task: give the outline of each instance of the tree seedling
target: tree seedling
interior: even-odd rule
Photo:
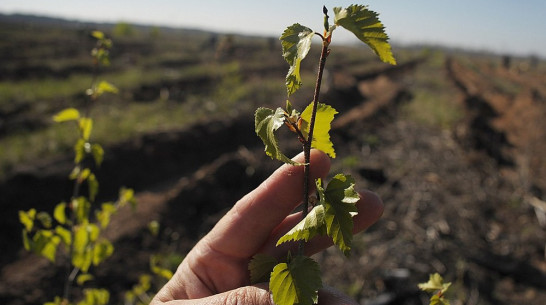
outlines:
[[[335,30],[340,27],[350,31],[360,40],[369,46],[382,61],[394,65],[396,64],[384,27],[378,18],[378,14],[362,5],[351,5],[346,8],[333,7],[334,21],[331,26],[327,8],[323,6],[324,28],[322,34],[297,23],[290,26],[281,34],[282,55],[290,66],[286,79],[286,89],[289,97],[301,87],[302,81],[300,73],[301,63],[308,53],[312,45],[312,38],[316,36],[320,37],[322,44],[314,93],[312,101],[302,112],[296,110],[288,99],[284,109],[280,107],[275,110],[261,107],[255,111],[255,131],[264,143],[266,154],[272,158],[296,166],[304,166],[302,219],[298,224],[278,240],[277,245],[291,241],[298,241],[297,253],[289,253],[281,260],[262,254],[255,255],[249,265],[250,275],[252,283],[269,281],[269,288],[277,305],[310,305],[318,302],[318,291],[322,286],[321,273],[318,263],[311,258],[304,255],[305,243],[317,235],[327,235],[344,254],[348,256],[351,249],[353,222],[352,217],[357,214],[356,202],[360,199],[354,188],[354,180],[350,175],[336,174],[327,185],[320,179],[311,182],[309,171],[311,164],[310,153],[312,148],[319,149],[334,159],[336,154],[329,135],[331,124],[337,111],[329,105],[320,102],[321,84],[326,61],[330,53],[330,44]],[[276,134],[277,130],[284,126],[293,132],[302,145],[304,156],[304,163],[296,163],[281,152]],[[315,182],[318,197],[315,205],[311,206],[309,186]]]

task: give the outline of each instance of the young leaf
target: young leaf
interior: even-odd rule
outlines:
[[[109,93],[116,94],[118,93],[118,89],[113,85],[110,83],[106,81],[101,81],[97,87],[96,90],[97,97],[103,94],[104,93]]]
[[[77,121],[80,117],[80,115],[78,110],[74,108],[68,108],[61,111],[54,116],[53,119],[56,122]]]
[[[36,217],[36,219],[38,219],[44,228],[48,229],[51,228],[52,224],[52,219],[50,215],[46,212],[39,212]]]
[[[40,230],[33,236],[34,251],[39,254],[46,258],[52,262],[55,262],[55,259],[57,247],[61,240],[59,236],[53,234],[52,230]]]
[[[280,305],[311,305],[317,303],[318,299],[318,289],[322,287],[321,276],[319,266],[313,259],[305,256],[296,256],[287,263],[281,263],[276,265],[271,274],[269,288],[272,293],[275,304]]]
[[[92,172],[88,177],[87,181],[88,185],[89,197],[90,201],[94,201],[98,192],[99,186],[98,180],[97,180],[95,175]]]
[[[418,287],[422,290],[430,293],[434,293],[438,291],[439,291],[443,294],[450,287],[451,283],[444,283],[443,279],[441,275],[437,273],[434,273],[429,275],[429,281],[427,282],[418,284]]]
[[[122,188],[120,189],[119,200],[119,206],[123,206],[129,203],[133,209],[136,208],[136,199],[134,196],[134,190],[129,188]]]
[[[98,40],[106,39],[105,38],[105,36],[103,32],[96,30],[94,31],[92,31],[91,36],[97,39]]]
[[[24,225],[25,229],[29,232],[31,231],[34,225],[34,221],[36,216],[36,210],[33,208],[27,212],[23,211],[19,211],[19,218],[20,222]]]
[[[86,142],[84,139],[80,138],[80,140],[79,138],[74,146],[75,157],[74,162],[76,164],[80,163],[85,157],[86,151],[85,153],[85,148]]]
[[[106,228],[110,221],[112,213],[113,215],[116,211],[116,207],[111,203],[103,203],[100,210],[96,212],[96,216],[97,220],[100,224],[101,228]]]
[[[308,213],[306,217],[302,220],[293,228],[279,239],[276,245],[279,245],[285,242],[290,241],[295,241],[300,240],[309,241],[313,237],[318,234],[323,235],[326,233],[326,224],[324,216],[325,211],[324,206],[320,205],[315,207]]]
[[[306,56],[311,46],[311,41],[314,33],[311,29],[296,23],[288,27],[283,33],[280,38],[282,46],[283,56],[290,66],[289,72],[286,77],[286,83],[288,95],[293,94],[296,90],[300,88],[301,84],[300,68],[301,62]]]
[[[347,256],[351,248],[353,223],[352,217],[358,213],[355,204],[359,199],[359,195],[354,189],[354,180],[350,175],[337,174],[330,182],[324,190],[321,184],[321,180],[318,178],[316,183],[321,203],[325,208],[325,218],[327,233],[333,240],[335,245]]]
[[[368,10],[366,6],[360,5],[351,5],[345,9],[340,7],[336,7],[333,9],[335,14],[334,21],[336,25],[341,26],[350,31],[359,39],[368,45],[379,57],[382,61],[396,66],[396,61],[392,53],[390,44],[388,42],[389,37],[385,32],[385,28],[378,18],[378,14],[374,11]]]
[[[263,282],[267,282],[270,278],[271,273],[273,269],[277,264],[277,260],[273,257],[265,254],[255,254],[251,260],[248,266],[250,273],[251,284],[255,284]]]
[[[65,212],[66,204],[65,202],[61,202],[55,207],[53,215],[56,221],[61,224],[65,224],[66,222],[66,214]]]
[[[113,245],[109,241],[105,239],[102,239],[96,243],[93,250],[93,265],[97,266],[98,265],[106,259],[111,256],[114,250],[114,249]]]
[[[274,132],[283,125],[285,120],[284,110],[280,107],[275,111],[268,108],[261,107],[256,110],[255,117],[255,129],[256,133],[262,140],[265,146],[265,153],[272,158],[275,158],[286,163],[294,165],[302,165],[295,162],[283,154],[280,150],[277,139]]]
[[[78,121],[82,139],[86,141],[88,141],[90,137],[93,125],[93,120],[89,118],[81,117]]]
[[[312,142],[312,147],[320,150],[327,154],[332,158],[336,157],[335,151],[333,147],[333,143],[331,142],[329,132],[331,128],[331,123],[335,116],[338,112],[332,107],[318,102]],[[311,116],[313,107],[311,102],[301,114],[302,121],[302,125],[301,129],[306,137],[309,133]]]
[[[93,144],[91,147],[91,151],[96,165],[99,166],[101,165],[104,157],[104,150],[100,144]]]
[[[77,284],[81,286],[86,282],[94,279],[93,275],[86,273],[79,275],[78,276],[76,280]]]
[[[160,263],[161,257],[158,255],[152,255],[150,258],[150,268],[153,273],[167,280],[171,279],[173,275],[172,271],[161,266]]]
[[[70,231],[61,226],[56,226],[55,229],[55,233],[60,237],[62,242],[67,246],[70,246],[71,244],[71,235]]]

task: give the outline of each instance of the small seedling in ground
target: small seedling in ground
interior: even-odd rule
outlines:
[[[127,204],[136,205],[133,190],[122,188],[119,193],[119,199],[114,202],[104,202],[99,207],[95,201],[99,188],[99,184],[93,170],[101,165],[104,155],[104,151],[101,145],[90,140],[94,122],[89,115],[93,103],[105,93],[117,93],[116,87],[105,81],[98,81],[99,67],[109,65],[109,53],[112,43],[102,32],[95,31],[91,34],[97,42],[91,53],[93,61],[94,72],[91,86],[86,92],[88,99],[86,107],[83,111],[73,108],[64,109],[54,116],[53,120],[58,123],[73,123],[78,136],[74,149],[74,167],[68,178],[74,181],[73,190],[70,200],[56,205],[52,216],[46,212],[38,212],[34,209],[19,212],[20,221],[23,225],[23,241],[25,249],[41,255],[54,263],[60,258],[65,263],[66,272],[62,296],[55,297],[54,301],[45,303],[45,305],[66,305],[75,304],[73,289],[74,283],[83,288],[83,298],[77,305],[100,305],[109,303],[110,295],[107,289],[95,288],[84,288],[86,282],[93,280],[93,276],[90,272],[92,266],[98,266],[113,254],[114,248],[111,241],[101,236],[101,232],[109,226],[112,215]],[[84,186],[87,186],[87,192],[82,192]]]
[[[326,61],[330,53],[330,44],[335,30],[340,27],[350,31],[359,39],[368,45],[385,63],[396,64],[383,24],[378,20],[378,14],[361,5],[352,5],[346,8],[334,7],[334,21],[331,26],[327,8],[323,7],[324,27],[322,34],[297,23],[288,27],[280,37],[283,56],[290,66],[286,79],[287,95],[291,95],[301,87],[302,83],[300,72],[301,62],[307,55],[311,47],[312,37],[320,37],[322,44],[314,93],[312,101],[303,111],[297,111],[288,99],[284,109],[280,107],[275,110],[261,107],[255,111],[255,131],[265,145],[265,152],[270,157],[292,165],[304,167],[302,218],[298,224],[278,240],[277,245],[291,241],[298,241],[298,249],[296,253],[287,253],[287,256],[279,261],[275,258],[262,254],[255,255],[249,265],[250,274],[252,283],[269,281],[269,288],[277,305],[309,305],[318,302],[318,291],[322,286],[321,273],[318,263],[311,258],[304,255],[305,244],[316,235],[327,235],[344,254],[348,256],[351,249],[353,222],[352,217],[357,214],[356,202],[360,199],[354,188],[354,180],[350,175],[336,174],[328,184],[320,179],[310,182],[311,149],[315,147],[335,159],[336,154],[329,134],[332,122],[337,112],[334,108],[319,101],[322,79]],[[275,132],[284,126],[290,129],[301,143],[304,155],[304,162],[298,164],[282,153]],[[317,194],[316,200],[312,200],[308,190],[311,183],[315,183]]]

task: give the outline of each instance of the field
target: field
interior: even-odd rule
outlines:
[[[105,235],[115,241],[115,254],[96,270],[96,284],[113,292],[114,304],[123,304],[123,295],[149,267],[148,261],[150,253],[163,253],[178,262],[191,248],[239,198],[263,181],[280,164],[266,157],[260,139],[255,135],[253,113],[258,106],[281,107],[286,99],[283,82],[288,67],[282,58],[277,38],[261,38],[142,26],[80,24],[40,18],[15,18],[0,15],[0,206],[2,210],[0,246],[0,302],[7,305],[40,304],[61,293],[64,269],[23,250],[17,211],[35,208],[48,211],[71,195],[71,183],[67,178],[72,166],[72,146],[77,136],[70,127],[53,123],[51,116],[67,106],[82,107],[93,74],[89,53],[94,43],[88,33],[98,27],[113,38],[112,65],[101,72],[101,77],[118,86],[120,94],[107,96],[91,107],[91,115],[96,121],[93,139],[105,146],[105,160],[97,174],[101,185],[99,201],[112,199],[121,186],[133,187],[137,193],[138,211],[123,210]],[[332,173],[342,170],[357,179],[357,186],[377,192],[386,204],[382,219],[365,233],[355,236],[355,249],[347,260],[334,248],[317,255],[328,285],[338,288],[365,304],[426,304],[426,296],[417,290],[417,283],[426,281],[429,273],[438,272],[453,283],[452,304],[546,304],[546,135],[546,61],[534,57],[524,58],[429,48],[393,48],[399,64],[391,67],[378,62],[366,48],[332,45],[323,98],[340,112],[334,121],[333,139],[339,158],[332,161]],[[312,95],[317,47],[302,66],[304,86],[291,101],[296,107],[303,108]],[[158,239],[148,233],[147,224],[154,219],[162,225]],[[292,156],[301,149],[297,142],[284,148]]]

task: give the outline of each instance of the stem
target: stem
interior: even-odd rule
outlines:
[[[313,106],[309,128],[308,138],[303,142],[304,160],[304,181],[303,185],[304,191],[302,218],[303,219],[307,216],[309,208],[309,187],[311,182],[310,179],[310,154],[317,109],[323,73],[327,57],[329,53],[329,41],[321,35],[318,36],[323,37],[323,45],[319,63],[319,65],[313,100]],[[298,250],[300,255],[304,255],[304,247],[305,243],[303,240],[299,242]]]

